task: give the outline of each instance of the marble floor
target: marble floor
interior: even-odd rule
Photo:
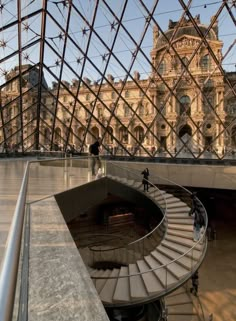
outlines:
[[[236,208],[236,195],[222,192],[224,194],[218,194],[217,201],[215,197],[215,211],[210,215],[216,228],[217,234],[217,239],[209,242],[209,248],[205,259],[199,271],[200,280],[199,289],[199,297],[205,316],[205,320],[208,320],[208,315],[212,313],[214,321],[236,321],[236,311],[235,307],[236,299],[236,220],[235,216]],[[26,159],[11,160],[3,159],[0,162],[0,259],[0,264],[3,255],[8,233],[21,183],[24,170],[26,163]],[[61,169],[56,167],[46,166],[43,168],[36,165],[31,173],[30,178],[30,187],[29,194],[31,200],[42,198],[47,195],[51,195],[58,192],[77,185],[84,174],[77,169],[68,172],[68,168]],[[142,162],[141,168],[144,166]],[[85,177],[89,180],[91,178]]]

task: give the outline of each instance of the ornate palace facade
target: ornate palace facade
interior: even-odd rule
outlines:
[[[13,80],[18,71],[18,66],[6,76],[6,84],[1,93],[2,114],[0,130],[0,142],[7,141],[8,146],[19,145],[22,136],[25,150],[35,149],[35,140],[38,136],[39,145],[47,149],[61,149],[74,148],[79,151],[87,151],[89,145],[98,136],[102,137],[103,150],[121,153],[151,155],[161,152],[168,156],[173,157],[184,152],[195,157],[199,157],[206,151],[221,156],[228,151],[236,150],[236,99],[234,88],[236,81],[236,73],[225,73],[221,65],[223,59],[222,50],[223,44],[218,37],[218,25],[213,16],[211,20],[211,28],[200,23],[200,17],[196,16],[194,20],[197,28],[193,26],[193,22],[185,19],[181,23],[170,21],[168,30],[163,34],[155,25],[153,29],[153,47],[150,54],[150,74],[148,79],[141,79],[139,71],[128,75],[126,79],[116,81],[111,74],[104,77],[102,83],[91,82],[87,77],[82,80],[74,79],[71,84],[65,81],[52,83],[52,88],[48,87],[43,75],[39,74],[37,67],[29,65],[22,66],[22,79]],[[41,86],[40,93],[37,85],[41,78]],[[39,121],[39,132],[34,132]]]

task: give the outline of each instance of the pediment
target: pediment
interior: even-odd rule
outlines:
[[[176,49],[193,48],[193,49],[197,47],[201,41],[202,40],[196,37],[185,35],[182,36],[172,41],[171,47],[173,47]],[[161,46],[158,47],[158,51],[161,50],[163,50],[168,44],[167,40],[164,38],[160,41],[162,42]]]
[[[177,49],[184,48],[196,48],[199,44],[201,41],[201,40],[195,37],[187,36],[183,36],[173,41],[173,47]]]

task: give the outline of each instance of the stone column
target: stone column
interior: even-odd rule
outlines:
[[[215,142],[215,146],[219,151],[220,147],[220,136],[218,136],[220,131],[220,126],[218,122],[216,122],[216,132],[215,133],[217,138],[216,138]]]
[[[222,88],[217,88],[216,95],[216,103],[218,107],[218,113],[224,113],[224,100],[223,102],[224,98],[223,100],[224,94],[224,89]]]

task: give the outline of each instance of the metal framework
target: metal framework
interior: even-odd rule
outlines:
[[[163,0],[155,0],[146,2],[142,0],[124,0],[120,1],[98,0],[85,1],[73,0],[45,0],[41,1],[19,0],[12,1],[2,0],[0,6],[0,152],[7,153],[18,150],[24,152],[42,148],[54,150],[59,140],[62,150],[75,149],[79,152],[88,151],[88,145],[100,135],[105,151],[114,153],[114,145],[119,154],[132,156],[141,155],[149,157],[158,156],[160,152],[166,157],[174,158],[183,156],[192,158],[211,157],[222,159],[233,156],[236,149],[236,99],[235,46],[236,6],[235,1],[225,0],[218,1],[208,0],[203,3],[195,0],[173,0],[173,9],[169,10]],[[176,46],[177,41],[184,35],[196,41],[196,45],[184,56]],[[202,51],[206,52],[213,66],[206,72],[196,72],[192,65],[199,67]],[[191,103],[182,115],[177,107],[182,105],[181,94],[187,96],[191,92]],[[139,112],[141,105],[146,103],[148,116]],[[205,21],[201,23],[197,13],[204,12]],[[178,72],[173,73],[174,65],[170,58],[179,65]],[[190,128],[191,135],[182,135],[184,128]],[[157,48],[154,43],[155,30],[158,30]],[[127,108],[129,116],[122,114],[122,108]],[[163,73],[162,68],[167,63],[169,70]],[[98,114],[98,108],[102,108],[104,117]],[[207,106],[208,112],[203,115],[204,106]],[[212,34],[219,34],[219,38],[213,38]],[[108,95],[115,95],[111,100]],[[169,19],[169,30],[166,26]],[[123,130],[126,134],[119,134]]]

